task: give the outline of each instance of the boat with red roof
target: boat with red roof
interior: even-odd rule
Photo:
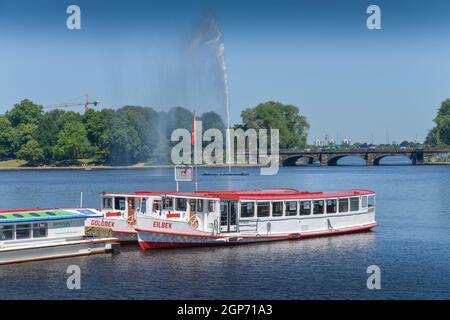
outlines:
[[[146,249],[216,245],[295,239],[367,231],[378,225],[375,219],[375,193],[370,190],[353,190],[334,192],[308,192],[291,189],[270,189],[266,190],[231,190],[180,192],[158,192],[102,193],[102,210],[105,215],[104,221],[93,222],[111,228],[114,236],[122,240],[138,241],[141,248]]]

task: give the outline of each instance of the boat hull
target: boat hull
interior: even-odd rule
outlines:
[[[134,226],[129,224],[124,219],[104,218],[99,218],[97,219],[88,219],[85,224],[87,231],[87,235],[98,236],[107,236],[117,238],[121,244],[136,244],[138,241],[137,231],[136,233]]]
[[[137,228],[139,245],[143,250],[153,249],[176,248],[205,246],[228,245],[233,245],[251,243],[287,240],[296,240],[315,237],[327,236],[368,231],[377,226],[377,223],[371,223],[369,224],[338,229],[299,233],[291,233],[275,235],[254,235],[232,234],[211,235],[209,234],[192,234],[165,232]]]

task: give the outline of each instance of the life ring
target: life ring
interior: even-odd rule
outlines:
[[[128,224],[132,226],[136,224],[136,219],[135,215],[132,215],[128,217],[126,221],[127,223]]]
[[[192,216],[191,216],[188,222],[188,223],[192,228],[197,229],[199,225],[199,223],[197,219],[197,217],[198,216],[194,215]]]

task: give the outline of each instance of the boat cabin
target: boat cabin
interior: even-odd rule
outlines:
[[[0,211],[0,249],[12,245],[20,245],[58,239],[71,240],[83,238],[85,234],[85,230],[84,223],[87,218],[92,218],[102,216],[99,212],[92,209],[22,209],[20,210],[6,210]]]
[[[189,192],[137,192],[126,194],[102,193],[102,212],[108,217],[118,217],[129,220],[136,219],[136,214],[140,214],[170,221],[187,222],[194,230],[211,233],[244,232],[254,232],[261,228],[261,222],[268,228],[272,228],[271,232],[283,232],[283,223],[267,224],[267,221],[289,221],[293,219],[315,219],[327,217],[340,217],[373,211],[375,204],[375,193],[369,190],[355,190],[336,192],[304,192],[292,189],[272,189],[268,190],[205,191]]]

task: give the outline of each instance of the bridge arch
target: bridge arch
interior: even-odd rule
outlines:
[[[343,154],[339,155],[333,156],[327,160],[327,165],[331,166],[335,166],[339,165],[338,162],[340,160],[344,158],[349,158],[360,159],[362,160],[361,164],[355,164],[358,165],[366,165],[367,163],[367,162],[363,155],[355,154]]]
[[[406,154],[397,154],[389,153],[387,154],[383,154],[378,156],[374,158],[373,164],[376,165],[383,165],[381,162],[380,164],[381,160],[382,160],[386,158],[392,158],[408,160],[408,162],[406,163],[397,163],[400,164],[412,164],[413,162],[413,160],[409,154],[409,156]]]
[[[314,156],[304,155],[298,155],[290,157],[289,157],[284,160],[283,159],[282,165],[285,166],[296,166],[298,161],[299,160],[303,158],[306,159],[306,163],[310,165],[314,164],[314,160],[315,160]]]

